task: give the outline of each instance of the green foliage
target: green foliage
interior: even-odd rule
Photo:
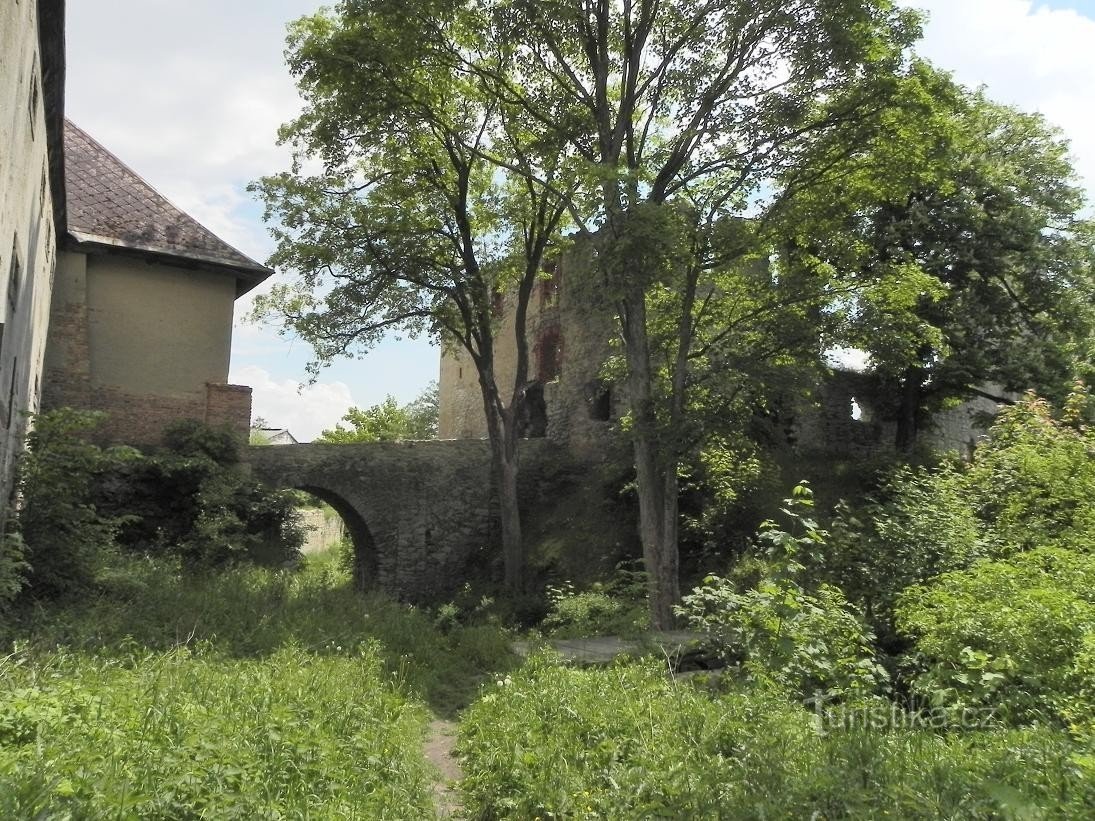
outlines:
[[[293,492],[269,490],[236,467],[238,448],[233,436],[188,419],[173,426],[165,433],[165,448],[161,453],[121,461],[105,471],[89,497],[100,512],[123,520],[116,537],[122,547],[136,551],[178,555],[192,565],[210,567],[237,561],[256,561],[273,565],[295,559],[305,538]]]
[[[1095,701],[1090,701],[1090,678],[1095,668],[1082,669],[1081,663],[1090,657],[1091,636],[1095,634],[1095,555],[1054,548],[1040,548],[1005,561],[983,561],[968,569],[944,574],[927,585],[910,588],[898,599],[897,616],[898,626],[914,638],[920,672],[913,681],[914,691],[933,704],[959,713],[970,708],[991,707],[1002,720],[1014,723],[1053,720],[1065,715],[1073,725],[1089,727],[1095,715]]]
[[[886,683],[887,675],[874,658],[873,636],[838,588],[823,584],[809,592],[804,585],[804,562],[823,548],[827,535],[808,514],[812,507],[812,494],[806,486],[798,486],[783,512],[793,521],[797,534],[782,530],[773,522],[765,522],[757,541],[768,547],[770,563],[754,588],[739,593],[735,582],[713,575],[684,599],[679,610],[693,628],[705,633],[721,656],[736,665],[748,680],[771,680],[804,698],[822,696],[830,700],[861,700],[876,694]]]
[[[851,600],[863,608],[887,647],[902,649],[893,628],[894,601],[904,588],[926,583],[943,573],[964,569],[980,559],[1007,557],[1044,546],[1089,551],[1095,542],[1095,440],[1091,431],[1055,419],[1048,402],[1029,396],[1001,412],[968,466],[947,463],[934,467],[899,467],[888,476],[874,496],[855,508],[840,507],[830,526],[831,533],[823,559],[813,565],[814,572],[843,588]],[[1084,398],[1079,391],[1070,405],[1077,408]]]
[[[554,636],[569,637],[608,635],[636,635],[649,627],[646,600],[648,584],[645,572],[630,569],[622,562],[606,583],[594,582],[588,589],[578,590],[569,581],[558,585],[548,585],[547,594],[550,610],[541,624],[544,630]]]
[[[845,342],[870,352],[872,367],[891,381],[900,433],[912,435],[927,410],[936,410],[990,381],[1011,390],[1033,388],[1060,401],[1084,360],[1095,317],[1090,306],[1095,273],[1091,226],[1080,218],[1085,202],[1062,134],[1039,115],[1019,112],[955,84],[948,74],[916,61],[895,84],[890,104],[879,116],[880,126],[856,152],[839,140],[818,141],[803,162],[818,175],[813,186],[801,193],[785,214],[790,266],[833,271],[836,282],[851,289],[837,308]]]
[[[0,613],[16,597],[25,584],[25,575],[29,567],[25,560],[25,547],[21,535],[13,532],[0,535]]]
[[[80,591],[90,586],[102,552],[112,544],[119,521],[99,513],[92,502],[92,493],[102,472],[119,457],[82,439],[102,420],[102,414],[60,409],[37,416],[28,439],[27,448],[18,465],[17,481],[22,498],[15,525],[25,545],[25,561],[29,564],[28,585],[35,596],[48,598]]]
[[[926,582],[943,572],[964,568],[989,553],[982,536],[983,528],[970,504],[968,477],[959,466],[947,463],[934,468],[901,466],[891,472],[873,496],[855,508],[840,504],[830,525],[830,534],[823,557],[812,563],[811,569],[830,583],[839,585],[851,601],[862,609],[884,645],[891,648],[897,640],[892,622],[895,599],[906,587]]]
[[[97,593],[53,607],[16,609],[7,622],[0,622],[0,649],[17,644],[46,655],[62,646],[77,654],[127,658],[135,649],[162,654],[182,643],[208,643],[217,654],[229,658],[265,657],[289,646],[319,655],[354,651],[361,642],[373,639],[389,671],[398,674],[406,689],[446,715],[470,701],[483,675],[511,663],[507,633],[493,625],[458,626],[442,635],[428,614],[378,594],[363,595],[353,587],[350,571],[342,569],[330,553],[304,557],[300,571],[240,566],[199,573],[185,569],[176,559],[119,555],[100,571]]]
[[[409,403],[400,406],[393,396],[388,396],[384,402],[365,409],[350,408],[342,418],[350,427],[339,424],[332,430],[324,430],[315,442],[343,443],[434,439],[437,435],[438,403],[438,385],[434,381],[421,396]]]
[[[127,660],[59,653],[38,664],[19,652],[0,665],[0,813],[7,817],[198,817],[243,818],[301,816],[423,818],[431,812],[429,777],[419,747],[424,716],[385,675],[376,648],[366,643],[344,653],[319,656],[288,645],[262,660],[225,660],[201,643],[154,654],[139,651]]]
[[[981,730],[945,735],[903,726],[903,713],[863,713],[859,724],[830,726],[777,691],[752,688],[711,695],[671,678],[656,666],[619,665],[608,669],[570,669],[547,657],[538,657],[502,680],[464,714],[459,748],[466,776],[460,785],[469,817],[488,818],[569,817],[631,819],[668,817],[758,819],[777,818],[898,818],[909,819],[1033,817],[1066,819],[1084,817],[1095,802],[1095,781],[1085,778],[1073,760],[1078,750],[1064,734],[1045,729],[1020,731]]]
[[[1044,546],[1059,546],[1090,552],[1095,543],[1095,431],[1055,420],[1048,402],[1028,395],[1018,404],[1002,411],[989,433],[988,440],[976,452],[968,477],[972,503],[980,519],[990,531],[999,551],[1009,553]],[[1083,393],[1075,391],[1073,403],[1082,399]]]
[[[195,419],[182,419],[169,424],[164,430],[162,439],[165,448],[171,453],[185,457],[208,459],[220,465],[230,465],[239,462],[239,444],[236,436],[230,428],[218,428],[207,425]]]

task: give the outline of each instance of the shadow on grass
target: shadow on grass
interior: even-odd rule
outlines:
[[[99,589],[78,601],[25,604],[0,626],[0,653],[20,642],[47,652],[62,647],[74,652],[112,655],[143,655],[201,641],[228,658],[266,657],[291,644],[316,654],[351,654],[364,642],[378,642],[388,673],[442,717],[452,717],[475,698],[481,682],[515,666],[517,660],[510,648],[510,634],[495,625],[454,626],[443,632],[424,611],[399,603],[379,593],[359,593],[335,562],[319,556],[295,571],[246,567],[195,576],[165,562],[142,559],[119,559],[100,575]]]

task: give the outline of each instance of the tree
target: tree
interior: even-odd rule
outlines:
[[[288,63],[306,103],[305,113],[282,129],[282,139],[295,147],[294,170],[262,180],[256,187],[266,203],[266,217],[280,220],[273,232],[279,243],[270,263],[297,273],[296,282],[276,288],[258,303],[258,312],[273,315],[315,347],[315,368],[339,355],[366,351],[388,332],[425,333],[466,350],[478,371],[491,449],[493,477],[499,496],[506,583],[513,591],[522,588],[524,562],[517,494],[519,418],[528,381],[527,303],[564,215],[564,201],[551,189],[530,183],[529,176],[501,170],[486,157],[503,152],[514,170],[522,168],[551,145],[532,142],[515,121],[500,117],[499,102],[483,96],[457,58],[467,51],[456,36],[462,32],[459,4],[430,0],[410,5],[392,0],[345,0],[334,11],[300,19],[290,29]],[[494,369],[497,295],[516,289],[516,372],[513,385],[498,385]],[[305,163],[318,160],[323,167],[315,174],[304,173]],[[550,176],[552,159],[536,167]]]
[[[351,443],[434,439],[437,435],[438,401],[438,386],[434,381],[419,398],[402,406],[390,394],[383,402],[363,410],[352,406],[341,420],[350,424],[348,429],[339,424],[332,430],[324,430],[315,441],[334,443]]]
[[[517,0],[479,4],[490,35],[480,39],[488,48],[476,56],[475,71],[488,96],[521,115],[526,127],[566,147],[577,194],[565,197],[579,233],[587,237],[595,249],[596,283],[618,316],[627,375],[644,559],[649,576],[652,623],[669,627],[678,595],[678,469],[682,443],[676,438],[685,418],[695,316],[706,302],[699,284],[716,227],[746,212],[768,183],[793,164],[804,143],[815,135],[872,115],[885,83],[864,82],[888,75],[901,64],[903,47],[917,34],[916,15],[895,10],[889,0],[705,0],[699,3],[676,0]],[[665,370],[670,390],[661,408],[655,391],[656,373],[648,325],[650,290],[663,283],[682,294],[675,323],[676,344]],[[495,158],[503,167],[561,195],[560,186],[535,171]],[[840,97],[843,107],[822,104]]]
[[[1077,219],[1084,201],[1060,133],[1041,118],[989,101],[982,92],[970,92],[924,63],[905,80],[898,105],[884,115],[890,136],[853,155],[832,156],[842,147],[823,144],[809,162],[829,164],[827,184],[817,185],[797,212],[798,263],[833,267],[865,285],[848,307],[848,342],[869,351],[874,369],[892,388],[899,449],[912,447],[923,418],[949,401],[971,399],[990,381],[1011,392],[1034,388],[1058,399],[1066,393],[1083,355],[1081,348],[1091,334],[1095,267],[1090,225]]]

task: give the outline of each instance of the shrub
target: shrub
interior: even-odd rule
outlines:
[[[980,524],[970,504],[968,478],[959,466],[947,463],[934,468],[902,466],[894,470],[884,481],[874,497],[855,509],[840,504],[831,522],[824,555],[810,569],[831,583],[839,586],[856,606],[860,607],[885,646],[894,647],[896,637],[893,622],[893,606],[900,592],[911,585],[925,582],[942,573],[966,567],[989,553]]]
[[[970,502],[979,517],[992,531],[999,545],[998,555],[1004,556],[1018,551],[1057,546],[1090,552],[1095,546],[1095,433],[1055,420],[1050,407],[1044,400],[1028,395],[1023,401],[1003,411],[990,431],[987,442],[978,449],[969,472]]]
[[[983,561],[966,570],[945,574],[927,585],[910,588],[899,599],[897,613],[899,627],[913,637],[923,670],[913,679],[914,690],[927,700],[957,712],[970,708],[992,707],[1002,719],[1016,724],[1066,716],[1074,725],[1090,724],[1095,701],[1090,700],[1092,667],[1083,672],[1079,665],[1088,656],[1095,628],[1095,555],[1045,547],[1006,561]]]
[[[99,510],[116,515],[125,522],[118,531],[118,542],[127,549],[157,553],[172,553],[197,566],[211,567],[242,560],[276,565],[296,558],[305,538],[293,491],[271,491],[236,468],[237,446],[230,433],[216,430],[189,419],[171,426],[165,434],[166,447],[163,452],[118,463],[97,485],[92,499]]]
[[[101,514],[91,501],[91,492],[101,474],[116,459],[115,455],[85,441],[81,437],[101,422],[102,414],[62,409],[39,415],[28,438],[27,449],[18,462],[17,482],[22,499],[15,525],[26,546],[26,560],[29,566],[28,583],[36,597],[53,597],[85,589],[91,584],[97,563],[103,551],[112,545],[119,520]]]
[[[18,533],[13,532],[0,535],[0,612],[13,601],[23,587],[26,581],[25,576],[29,567],[25,560],[25,548],[22,538]]]
[[[874,660],[873,636],[838,588],[823,584],[809,592],[800,581],[806,569],[802,559],[817,556],[824,546],[827,535],[808,514],[813,505],[809,488],[800,485],[784,510],[801,535],[782,530],[773,522],[764,523],[757,541],[769,547],[770,562],[753,588],[740,593],[733,581],[717,576],[708,576],[702,585],[683,598],[679,613],[687,618],[693,628],[705,633],[717,652],[750,680],[772,680],[803,698],[860,699],[876,693],[886,683],[886,671]]]
[[[627,563],[620,563],[611,579],[606,583],[595,583],[585,590],[577,591],[571,583],[565,582],[558,586],[549,586],[547,592],[550,609],[541,626],[552,635],[571,637],[606,635],[633,635],[646,629],[649,625],[646,573],[628,569]]]

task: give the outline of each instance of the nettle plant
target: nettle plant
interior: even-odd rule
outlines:
[[[756,544],[766,549],[768,557],[763,574],[753,587],[741,593],[733,581],[713,574],[684,599],[678,611],[694,628],[706,634],[715,650],[748,680],[771,681],[805,698],[847,702],[870,698],[886,688],[889,676],[875,658],[873,635],[839,588],[824,583],[809,591],[804,584],[806,562],[816,563],[828,535],[811,516],[814,505],[811,489],[804,483],[796,487],[782,511],[792,524],[788,531],[770,520],[762,524]]]

